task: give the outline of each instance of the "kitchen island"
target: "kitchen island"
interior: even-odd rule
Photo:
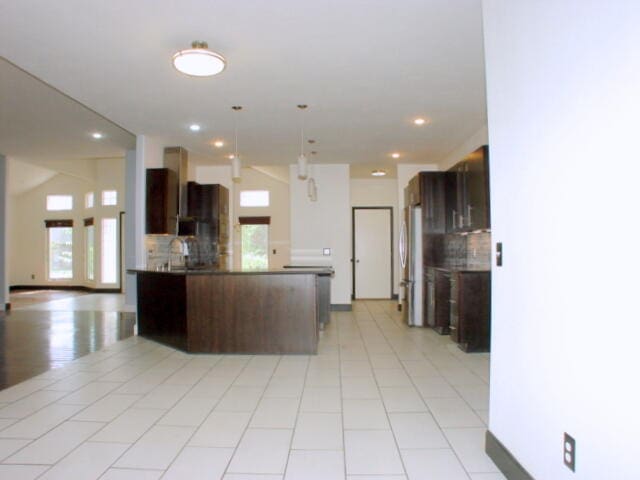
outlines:
[[[329,285],[332,269],[290,269],[260,270],[242,271],[209,269],[168,271],[129,270],[137,275],[137,297],[138,335],[192,353],[298,354],[316,354],[320,326],[329,320]]]

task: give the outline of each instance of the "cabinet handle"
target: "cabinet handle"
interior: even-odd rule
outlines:
[[[471,205],[467,205],[467,226],[471,227],[472,223],[471,215],[471,211],[473,207]]]
[[[452,213],[452,228],[454,228],[455,229],[457,225],[456,218],[456,210],[453,210]]]

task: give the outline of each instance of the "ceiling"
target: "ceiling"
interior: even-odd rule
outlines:
[[[0,149],[4,154],[46,155],[47,142],[61,144],[69,154],[108,156],[109,140],[129,132],[161,138],[168,144],[184,146],[205,163],[222,164],[233,147],[234,116],[231,105],[241,105],[245,108],[238,114],[239,152],[245,165],[283,165],[294,163],[299,152],[301,116],[305,117],[305,138],[317,140],[312,146],[305,142],[306,151],[315,150],[314,163],[349,163],[359,168],[392,167],[397,163],[438,163],[486,124],[484,65],[480,0],[275,0],[269,1],[247,0],[111,0],[97,3],[84,0],[3,2],[0,6],[0,56],[96,112],[101,124],[92,123],[72,108],[33,94],[38,88],[16,80],[5,62],[0,69],[0,92],[3,112],[1,122]],[[180,74],[171,65],[171,55],[180,49],[188,47],[193,40],[203,40],[228,59],[227,69],[216,77],[194,78]],[[36,110],[55,123],[45,127],[20,120],[20,112]],[[94,128],[110,132],[100,144],[87,137]],[[428,118],[429,124],[418,128],[411,122],[417,116]],[[218,150],[210,144],[215,139],[225,139],[226,146]],[[195,134],[187,128],[192,123],[199,123],[203,129]],[[302,102],[310,106],[303,114],[295,107]],[[396,151],[402,155],[395,161],[389,154]],[[126,130],[120,132],[107,118]],[[85,149],[88,139],[95,150]]]

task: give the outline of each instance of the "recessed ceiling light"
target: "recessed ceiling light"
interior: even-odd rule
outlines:
[[[99,139],[103,138],[103,134],[99,132],[95,132],[90,135],[95,139]]]
[[[224,141],[220,140],[215,140],[213,144],[216,148],[220,148],[224,146]]]
[[[196,132],[201,130],[201,126],[197,124],[193,124],[189,126],[189,128],[190,130]]]
[[[231,160],[233,160],[235,158],[235,154],[230,154],[226,156],[228,157],[227,158]]]
[[[226,66],[226,59],[221,55],[208,49],[208,43],[200,41],[193,41],[192,48],[179,51],[173,57],[173,65],[179,71],[187,75],[199,77],[213,76],[223,71]]]
[[[373,170],[371,173],[372,176],[376,176],[376,177],[380,176],[384,176],[386,175],[386,171],[377,169],[378,170]]]
[[[425,124],[426,122],[427,121],[423,118],[419,117],[415,119],[414,118],[413,123],[416,125],[420,126]]]
[[[395,152],[391,154],[392,158],[397,159],[400,157],[400,154],[396,152]]]

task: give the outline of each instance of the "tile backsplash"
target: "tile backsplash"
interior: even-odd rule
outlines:
[[[155,270],[162,269],[169,261],[169,244],[174,237],[170,235],[145,235],[145,249],[147,256],[146,268],[150,270]]]
[[[491,261],[491,232],[474,232],[472,233],[463,233],[447,234],[445,240],[445,264],[450,267],[461,267],[475,269],[490,269]]]

